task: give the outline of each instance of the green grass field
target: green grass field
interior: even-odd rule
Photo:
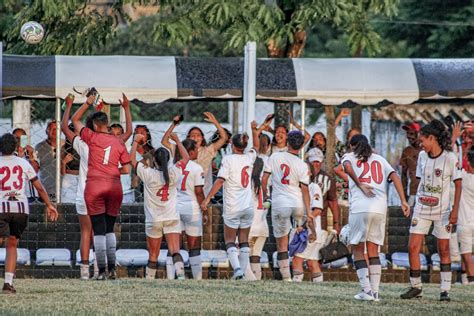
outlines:
[[[206,313],[231,314],[344,314],[420,314],[424,313],[435,314],[474,314],[474,286],[466,286],[454,285],[451,293],[452,301],[448,303],[437,302],[439,291],[437,285],[426,285],[423,299],[404,301],[397,298],[406,286],[405,284],[383,284],[381,294],[382,302],[358,302],[351,297],[359,291],[357,283],[332,282],[321,285],[304,282],[299,284],[276,281],[254,282],[213,280],[209,281],[175,281],[161,280],[149,281],[142,279],[124,279],[103,282],[95,281],[83,281],[70,279],[34,280],[30,279],[24,280],[19,279],[14,282],[18,292],[14,295],[0,295],[0,314],[55,314],[59,315],[72,314],[121,314],[150,315],[159,313],[174,314],[202,314]]]

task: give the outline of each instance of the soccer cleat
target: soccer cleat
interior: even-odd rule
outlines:
[[[241,269],[239,268],[235,270],[232,278],[234,280],[239,280],[243,279],[244,275]]]
[[[417,288],[411,287],[406,292],[400,295],[401,298],[404,299],[422,298],[423,294],[423,292],[421,288]]]
[[[444,291],[440,293],[440,298],[439,300],[441,301],[450,302],[451,300],[449,296],[449,293],[446,291]]]
[[[100,273],[99,274],[96,279],[96,280],[100,281],[104,281],[107,280],[107,274],[104,272]]]
[[[286,278],[288,279],[283,279],[284,282],[292,282],[294,281],[290,278]]]
[[[185,280],[185,275],[178,275],[177,278],[177,280]]]
[[[370,301],[374,301],[374,298],[371,291],[367,292],[361,291],[361,292],[355,295],[354,298],[357,300]]]
[[[115,280],[117,279],[117,274],[115,269],[111,269],[108,274],[108,279]]]
[[[16,290],[13,286],[8,283],[4,283],[4,285],[2,291],[3,294],[16,294]]]
[[[380,300],[379,293],[377,292],[372,292],[372,295],[374,299],[374,301],[379,302]]]

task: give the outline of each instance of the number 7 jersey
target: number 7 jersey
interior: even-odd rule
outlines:
[[[347,153],[342,160],[342,164],[349,160],[355,173],[361,183],[366,184],[372,187],[375,196],[371,198],[367,197],[357,186],[349,176],[350,204],[350,211],[352,214],[357,213],[363,213],[368,212],[373,213],[377,213],[385,215],[387,211],[387,197],[389,177],[395,171],[387,161],[381,156],[373,153],[369,158],[367,162],[363,162],[356,157],[353,153]]]

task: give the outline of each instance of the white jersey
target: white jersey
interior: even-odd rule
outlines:
[[[273,208],[300,208],[304,207],[303,199],[300,184],[309,185],[309,172],[307,164],[296,155],[286,152],[282,152],[271,155],[265,167],[265,173],[271,174],[272,192],[272,202]]]
[[[28,200],[26,190],[29,181],[33,181],[37,178],[37,174],[29,162],[22,158],[12,155],[0,156],[0,201],[1,207],[0,211],[3,213],[20,213],[29,214]]]
[[[253,166],[257,156],[255,149],[251,148],[246,154],[232,154],[224,157],[221,164],[217,177],[225,180],[223,194],[223,208],[224,214],[229,214],[253,208],[253,202],[251,181],[251,177]]]
[[[389,163],[382,156],[373,153],[369,158],[367,162],[361,162],[353,153],[349,153],[343,156],[342,162],[343,164],[347,161],[349,161],[356,175],[361,183],[366,184],[372,187],[375,196],[371,198],[367,197],[357,186],[350,176],[349,179],[349,186],[350,194],[349,198],[350,204],[350,213],[352,214],[369,212],[385,215],[387,211],[387,197],[389,177],[395,171]]]
[[[200,213],[200,206],[197,199],[195,192],[195,187],[203,187],[205,182],[203,169],[200,165],[195,162],[190,160],[185,167],[180,169],[180,175],[178,180],[177,189],[177,210],[180,215],[191,215]]]
[[[458,221],[458,225],[470,226],[474,226],[474,173],[469,173],[464,170],[462,172],[462,188],[460,202],[459,206]]]
[[[450,212],[450,200],[451,182],[461,179],[461,173],[457,166],[458,161],[456,155],[452,152],[444,151],[437,157],[433,158],[429,157],[425,151],[421,151],[418,157],[416,176],[420,181],[416,196],[416,203],[413,211],[421,218],[433,220],[440,220],[443,215]]]
[[[84,202],[84,194],[86,179],[87,178],[88,166],[89,150],[88,146],[79,136],[75,136],[72,143],[75,151],[79,154],[80,160],[79,175],[76,199],[78,201]]]
[[[167,186],[162,172],[152,167],[146,167],[143,163],[139,162],[136,167],[138,176],[142,181],[144,185],[144,204],[146,223],[174,220],[179,220],[180,218],[176,209],[177,197],[177,191],[176,187],[181,171],[175,164],[168,164],[169,176],[169,183]]]
[[[323,195],[320,187],[317,183],[312,182],[308,187],[310,196],[310,201],[311,209],[318,208],[321,212],[323,209]],[[317,238],[317,243],[318,241],[322,242],[323,235],[321,223],[321,216],[318,216],[314,218],[314,221]]]
[[[252,224],[250,229],[249,236],[258,237],[269,237],[269,229],[268,225],[267,220],[268,209],[264,208],[263,203],[263,190],[260,190],[258,194],[255,193],[255,188],[252,186],[254,209],[254,214]]]

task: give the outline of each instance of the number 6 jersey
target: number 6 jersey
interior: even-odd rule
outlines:
[[[388,179],[395,170],[391,166],[384,158],[376,154],[372,154],[369,158],[367,162],[363,162],[356,157],[353,153],[347,153],[342,160],[342,164],[349,161],[356,175],[361,183],[366,184],[372,187],[375,196],[371,198],[367,197],[357,186],[349,176],[350,202],[350,214],[363,213],[367,212],[385,215],[387,211],[387,189]]]
[[[253,199],[250,181],[254,163],[258,154],[253,147],[245,154],[233,154],[225,156],[222,161],[221,167],[218,173],[218,178],[225,180],[224,184],[223,197],[224,213],[226,214],[239,212],[250,208],[253,209]]]

